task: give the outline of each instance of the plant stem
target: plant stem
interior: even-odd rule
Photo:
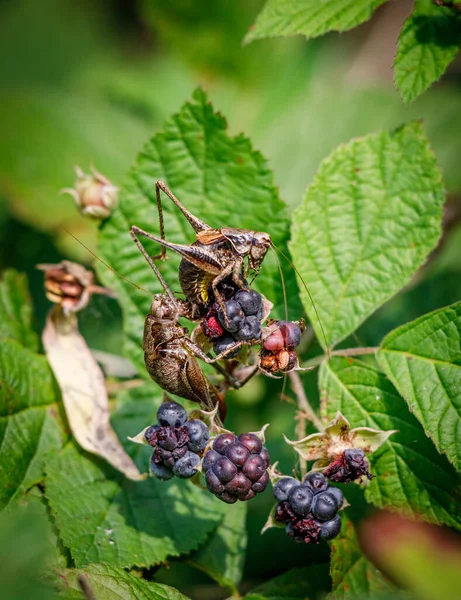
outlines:
[[[335,350],[331,352],[328,357],[326,354],[318,356],[308,360],[302,364],[302,368],[314,367],[319,365],[330,357],[335,356],[347,357],[354,356],[359,356],[368,354],[372,354],[376,353],[379,349],[379,347],[360,347],[358,348],[352,348],[341,350]]]
[[[324,426],[312,407],[309,402],[299,375],[297,371],[291,371],[289,374],[292,388],[297,398],[298,408],[305,418],[310,421],[319,432],[324,432]]]

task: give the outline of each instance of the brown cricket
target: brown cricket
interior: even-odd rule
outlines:
[[[159,217],[160,237],[152,235],[136,226],[132,226],[130,232],[139,249],[151,266],[158,259],[165,260],[166,248],[178,253],[182,258],[179,268],[179,281],[183,292],[192,307],[192,315],[196,318],[204,315],[212,299],[210,293],[219,304],[226,316],[224,298],[217,286],[229,278],[239,288],[245,288],[245,276],[249,270],[257,275],[266,254],[272,243],[269,233],[226,227],[215,229],[208,225],[187,210],[168,188],[164,182],[159,180],[156,184],[156,194]],[[165,238],[163,212],[160,190],[164,192],[181,211],[196,232],[196,240],[191,246],[169,242]],[[143,236],[160,244],[162,248],[160,255],[150,257],[137,236]],[[245,257],[248,257],[248,267],[245,268]]]

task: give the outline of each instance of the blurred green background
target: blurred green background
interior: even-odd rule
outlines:
[[[390,328],[461,298],[461,208],[461,62],[456,60],[442,80],[408,108],[403,104],[393,86],[391,68],[398,32],[413,3],[408,0],[391,1],[380,8],[370,22],[348,33],[305,42],[302,38],[256,42],[243,48],[241,41],[263,4],[262,0],[59,0],[1,0],[0,11],[0,270],[11,266],[28,273],[36,310],[36,326],[41,330],[48,306],[42,290],[42,274],[35,270],[35,264],[68,258],[91,264],[92,257],[62,229],[61,224],[94,249],[96,244],[97,225],[80,217],[69,196],[59,196],[60,188],[73,186],[75,164],[87,171],[91,164],[118,185],[145,141],[189,98],[196,85],[205,87],[214,105],[227,117],[231,134],[243,131],[270,161],[280,193],[290,208],[296,207],[322,159],[340,143],[369,132],[396,127],[415,118],[423,118],[444,173],[449,199],[443,243],[409,288],[387,304],[344,344],[376,345]],[[328,560],[328,547],[299,547],[275,529],[258,536],[272,502],[269,494],[249,503],[249,540],[243,591],[291,567]],[[269,448],[287,474],[296,466],[293,453],[279,441],[282,433],[293,436],[295,411],[290,402],[281,402],[279,383],[259,378],[232,399],[229,426],[237,431],[253,430],[270,421]],[[121,343],[121,312],[115,301],[97,297],[81,317],[82,330],[92,348],[113,352]],[[175,561],[157,572],[158,579],[176,586],[193,598],[223,598],[223,593],[206,575]],[[303,375],[312,403],[316,403],[316,375]],[[360,513],[360,493],[347,489],[347,496],[354,495],[354,508]],[[315,342],[305,349],[305,359],[319,352]],[[212,215],[200,215],[212,223]]]

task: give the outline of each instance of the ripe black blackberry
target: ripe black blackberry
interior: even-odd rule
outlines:
[[[249,289],[240,289],[235,291],[234,295],[225,301],[225,313],[218,304],[214,303],[202,322],[202,328],[206,336],[213,340],[215,354],[219,354],[239,341],[243,342],[261,338],[262,331],[261,326],[261,321],[264,315],[264,308],[262,296],[256,291]],[[228,353],[227,358],[235,357],[241,349],[237,348],[234,352]]]
[[[175,475],[181,478],[189,478],[197,473],[197,467],[200,461],[200,456],[208,442],[210,436],[208,428],[202,421],[194,419],[187,420],[187,412],[181,405],[175,402],[164,402],[160,407],[157,413],[158,424],[149,427],[144,434],[145,439],[154,449],[151,459],[151,473],[160,480],[169,480]]]
[[[341,490],[329,485],[325,477],[320,473],[312,472],[305,477],[302,483],[293,478],[285,477],[279,480],[274,486],[274,496],[279,502],[275,509],[274,517],[275,521],[286,524],[286,533],[297,542],[310,543],[319,543],[320,539],[330,540],[338,535],[341,527],[341,521],[337,512],[341,507],[344,499]]]
[[[202,464],[208,489],[221,500],[230,504],[234,503],[238,500],[245,501],[249,500],[266,489],[269,479],[267,469],[270,465],[269,455],[258,436],[252,433],[244,433],[239,436],[229,433],[217,435],[213,442],[212,447],[204,456]]]

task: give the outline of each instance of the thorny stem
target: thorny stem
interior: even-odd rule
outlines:
[[[335,350],[330,352],[328,357],[325,355],[321,355],[308,360],[302,364],[302,368],[306,368],[318,366],[328,358],[335,356],[345,357],[366,355],[367,354],[375,354],[379,349],[379,347],[362,347],[358,348],[352,348],[341,350]]]

